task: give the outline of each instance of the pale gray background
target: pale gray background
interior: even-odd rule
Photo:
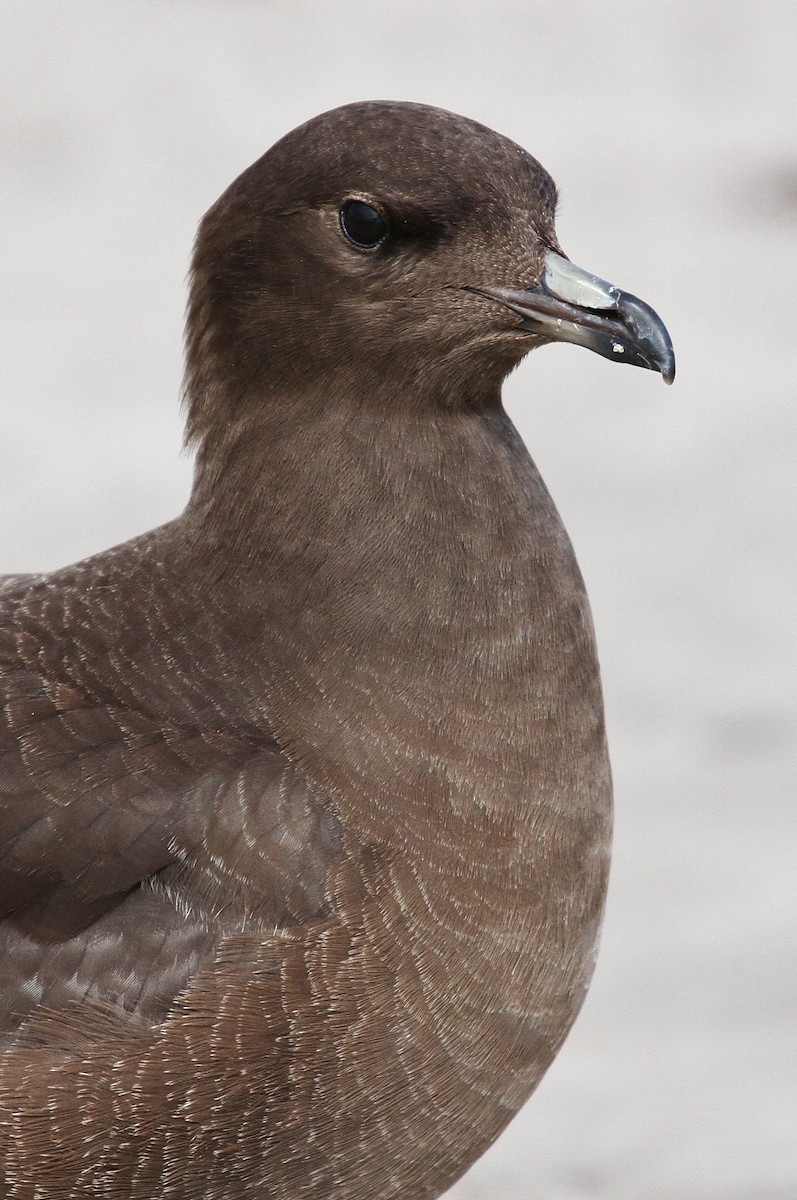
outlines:
[[[664,315],[677,346],[679,374],[671,391],[654,374],[617,367],[574,347],[552,346],[532,356],[509,382],[507,401],[568,523],[590,588],[601,647],[617,793],[616,855],[602,954],[585,1012],[546,1081],[504,1138],[450,1194],[458,1200],[790,1200],[797,1198],[795,819],[795,359],[797,276],[797,4],[762,0],[417,3],[201,2],[197,0],[4,0],[0,9],[0,288],[0,571],[48,569],[113,544],[177,514],[188,495],[190,463],[180,456],[179,392],[184,281],[196,221],[229,181],[282,133],[317,112],[348,100],[386,97],[428,101],[471,115],[522,142],[561,184],[560,237],[574,260],[643,296]]]

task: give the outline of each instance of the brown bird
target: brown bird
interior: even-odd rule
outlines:
[[[610,777],[592,625],[582,580],[558,513],[501,402],[502,379],[533,346],[566,340],[673,377],[674,357],[664,326],[648,306],[569,263],[554,234],[555,184],[527,152],[473,121],[422,105],[364,102],[332,111],[294,130],[240,176],[203,219],[195,248],[187,329],[187,433],[197,452],[194,490],[184,515],[155,531],[52,575],[6,578],[0,591],[0,1171],[3,1200],[202,1200],[438,1197],[490,1144],[540,1081],[578,1013],[592,972],[610,855]]]

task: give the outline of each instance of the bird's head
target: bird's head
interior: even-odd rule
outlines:
[[[555,340],[579,343],[617,361],[655,369],[670,383],[674,373],[673,349],[663,323],[648,305],[570,263],[559,246],[554,227],[556,188],[548,173],[525,150],[474,121],[428,106],[393,102],[363,102],[332,110],[292,131],[249,168],[227,190],[204,218],[197,236],[187,330],[189,436],[200,436],[222,422],[241,419],[243,408],[294,395],[319,403],[343,393],[361,403],[465,406],[496,402],[504,376],[531,348]]]

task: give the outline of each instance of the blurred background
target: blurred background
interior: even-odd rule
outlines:
[[[287,130],[320,111],[359,98],[427,101],[472,116],[519,141],[543,162],[561,186],[559,238],[573,260],[648,300],[667,321],[676,347],[679,377],[669,391],[653,373],[625,370],[574,347],[549,346],[528,358],[506,387],[507,403],[565,517],[590,589],[601,650],[617,796],[616,854],[601,957],[585,1012],[542,1086],[503,1138],[451,1192],[448,1200],[789,1200],[797,1196],[797,795],[797,640],[795,294],[797,275],[797,7],[792,0],[556,1],[404,0],[353,6],[293,0],[5,0],[0,9],[0,305],[0,572],[47,570],[104,548],[177,515],[188,496],[192,463],[181,454],[180,381],[185,278],[196,221],[231,179]]]

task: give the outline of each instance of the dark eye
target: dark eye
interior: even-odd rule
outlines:
[[[387,237],[388,229],[386,221],[376,209],[361,200],[346,200],[340,210],[340,222],[342,230],[349,241],[359,248],[370,249],[380,244]]]

